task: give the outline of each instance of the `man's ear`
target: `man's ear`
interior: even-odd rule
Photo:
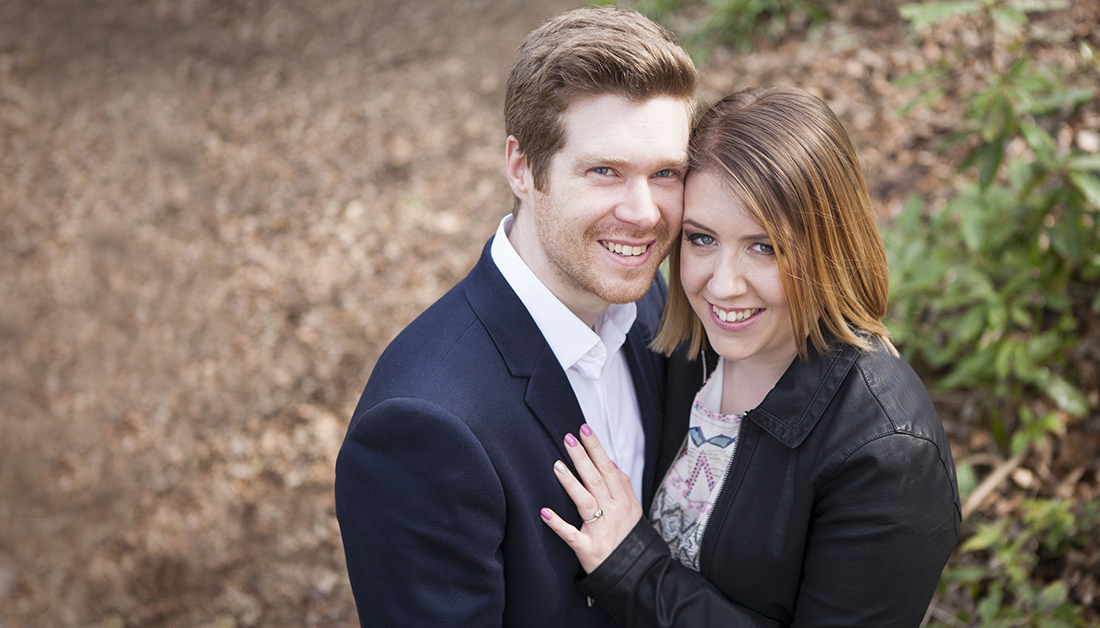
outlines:
[[[530,204],[530,198],[534,188],[532,173],[529,168],[525,154],[521,150],[517,139],[513,136],[508,136],[506,143],[506,176],[514,194],[522,204]]]

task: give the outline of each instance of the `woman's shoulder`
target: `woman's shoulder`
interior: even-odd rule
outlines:
[[[927,437],[939,436],[943,430],[937,411],[924,383],[904,358],[894,355],[883,347],[870,350],[861,350],[850,373],[852,385],[862,388],[866,394],[865,401],[893,431]]]

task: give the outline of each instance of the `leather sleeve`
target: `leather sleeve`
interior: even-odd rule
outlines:
[[[895,433],[869,441],[845,458],[823,486],[817,488],[818,497],[810,527],[793,626],[830,626],[919,627],[943,568],[958,538],[959,519],[952,483],[935,442],[906,433]]]
[[[957,538],[959,522],[950,479],[934,442],[908,434],[890,434],[863,444],[841,461],[817,491],[819,495],[808,532],[802,579],[791,627],[918,627]],[[664,541],[646,520],[642,520],[605,562],[577,585],[613,614],[622,625],[643,627],[778,626],[777,622],[731,602],[704,577],[673,559]]]
[[[336,465],[336,508],[345,550],[348,571],[360,619],[363,626],[501,626],[504,605],[504,577],[500,546],[504,533],[504,492],[483,448],[464,423],[436,405],[417,399],[388,399],[355,419],[342,447]]]
[[[725,628],[776,627],[778,623],[730,602],[724,595],[697,572],[686,567],[671,557],[668,545],[644,517],[609,557],[592,573],[578,581],[578,587],[610,612],[622,626],[645,628],[654,627],[668,627],[701,628],[709,626],[720,626]]]

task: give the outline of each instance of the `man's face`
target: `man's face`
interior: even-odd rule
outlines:
[[[563,114],[566,144],[552,159],[544,192],[531,187],[515,222],[513,243],[521,256],[548,288],[581,319],[591,325],[608,304],[633,302],[645,294],[680,227],[690,125],[688,102],[663,96],[639,103],[612,94],[575,101]]]

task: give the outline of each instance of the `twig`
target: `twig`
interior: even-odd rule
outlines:
[[[1005,479],[1008,475],[1020,465],[1026,452],[1026,450],[1002,462],[979,484],[962,505],[961,512],[962,519],[964,522]]]

